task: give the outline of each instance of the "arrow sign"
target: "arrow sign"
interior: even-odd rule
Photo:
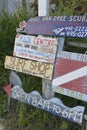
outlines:
[[[28,34],[32,34],[47,35],[59,36],[59,37],[63,36],[64,37],[87,37],[87,16],[83,16],[79,15],[81,16],[43,16],[39,17],[31,18],[27,21],[25,28],[26,33]]]
[[[83,76],[86,76],[87,74],[87,66],[81,68],[76,70],[64,75],[57,78],[53,79],[52,85],[54,86],[58,86],[63,84],[74,80]]]

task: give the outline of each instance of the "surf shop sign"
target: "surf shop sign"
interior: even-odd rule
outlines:
[[[20,58],[10,56],[6,56],[5,61],[5,68],[20,72],[27,74],[28,74],[39,77],[47,79],[51,79],[50,80],[52,79],[53,71],[53,65],[52,64],[48,64],[43,62],[39,62],[31,60],[28,60]]]

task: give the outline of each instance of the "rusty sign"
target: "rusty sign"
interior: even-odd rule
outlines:
[[[31,61],[33,60],[27,60],[19,58],[8,56],[6,56],[5,61],[5,68],[13,70],[24,73],[36,76],[43,78],[50,79],[51,80],[52,79],[53,69],[53,65],[41,62]]]
[[[4,87],[4,89],[9,95],[12,98],[18,100],[25,103],[29,104],[33,106],[49,112],[57,116],[62,117],[66,119],[76,123],[80,125],[82,124],[84,112],[84,107],[82,106],[78,106],[71,108],[68,107],[64,105],[62,101],[58,98],[54,97],[48,100],[44,99],[40,94],[38,91],[33,91],[30,93],[28,93],[24,92],[24,91],[21,87],[17,85],[17,86],[12,87],[14,88],[9,87],[10,88],[8,93],[8,87],[9,86]]]
[[[15,40],[14,52],[13,55],[18,57],[22,57],[23,58],[35,60],[43,62],[45,62],[49,63],[54,64],[56,54],[57,46],[57,42],[58,42],[56,38],[39,37],[32,36],[20,34],[17,34]]]
[[[33,34],[48,35],[58,36],[61,37],[61,36],[66,37],[87,37],[87,16],[85,15],[80,16],[82,15],[78,16],[43,16],[31,18],[27,21],[25,28],[26,33],[29,34]]]
[[[87,103],[87,55],[78,53],[74,53],[70,52],[60,51],[57,56],[55,67],[53,79],[52,84],[52,90],[54,91],[62,94],[65,95],[81,100],[86,101]]]

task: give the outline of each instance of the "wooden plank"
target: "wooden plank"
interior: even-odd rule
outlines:
[[[82,100],[87,102],[87,55],[78,53],[74,53],[70,52],[60,51],[57,56],[57,58],[55,66],[54,74],[52,83],[52,87],[53,91],[60,93],[64,95],[66,95],[77,99]]]
[[[51,80],[52,79],[53,69],[53,65],[40,62],[33,61],[31,60],[27,60],[14,57],[8,56],[6,56],[5,61],[5,68],[13,70],[24,73],[36,76],[43,78],[50,79]]]
[[[87,16],[85,15],[83,16],[45,16],[30,18],[27,22],[25,29],[27,34],[32,34],[47,35],[59,36],[59,37],[63,36],[64,37],[87,37]]]
[[[38,91],[33,91],[30,93],[28,93],[24,92],[24,91],[21,87],[17,85],[18,86],[14,86],[9,93],[10,93],[10,97],[12,98],[20,101],[31,105],[38,108],[46,111],[51,113],[55,115],[66,119],[76,123],[80,125],[82,125],[84,111],[84,107],[82,106],[78,106],[71,108],[68,107],[64,105],[62,101],[58,98],[54,97],[48,100],[47,100],[43,98],[42,97]]]
[[[66,44],[69,45],[77,47],[80,47],[87,48],[87,43],[81,43],[77,42],[67,41]]]
[[[21,57],[27,59],[37,60],[37,61],[49,63],[54,64],[55,60],[56,53],[57,47],[57,42],[58,42],[56,38],[39,37],[38,37],[26,35],[17,34],[15,40],[14,50],[13,55],[19,57]]]

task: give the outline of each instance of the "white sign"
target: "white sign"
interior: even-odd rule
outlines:
[[[22,57],[22,58],[35,60],[43,62],[45,62],[49,63],[54,64],[55,60],[56,53],[57,47],[57,40],[55,38],[39,37],[31,36],[27,35],[17,34],[15,40],[14,52],[13,55],[18,57]]]

